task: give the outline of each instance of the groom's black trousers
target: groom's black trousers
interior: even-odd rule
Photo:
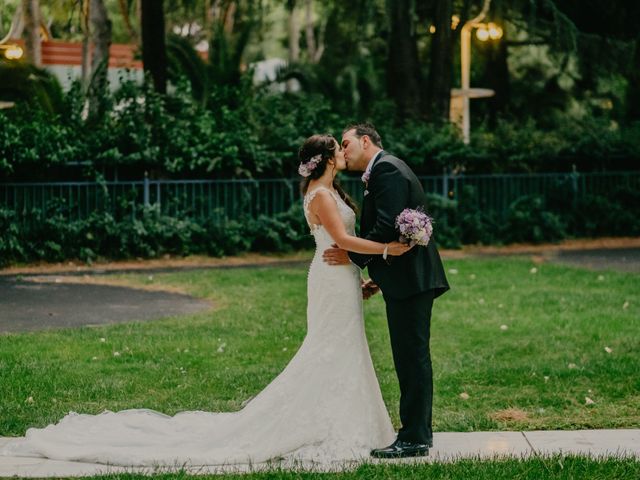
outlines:
[[[400,417],[402,426],[398,434],[399,440],[415,443],[432,443],[432,413],[433,391],[432,365],[429,345],[430,335],[431,312],[435,293],[431,290],[402,300],[395,299],[384,296],[394,362],[400,386]]]

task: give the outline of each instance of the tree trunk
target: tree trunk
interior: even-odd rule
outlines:
[[[141,20],[142,40],[143,64],[145,72],[149,72],[152,77],[156,91],[163,94],[166,93],[167,75],[167,62],[165,44],[165,30],[163,4],[163,0],[141,0]]]
[[[495,125],[499,115],[505,112],[508,107],[510,92],[510,80],[508,66],[508,44],[507,31],[503,13],[504,9],[503,2],[494,2],[493,20],[504,29],[502,39],[494,40],[488,42],[488,52],[485,77],[489,88],[493,89],[495,93],[494,97],[489,98],[489,116],[491,124]]]
[[[300,51],[299,44],[300,28],[296,14],[296,0],[287,0],[287,10],[289,11],[288,26],[288,45],[289,49],[288,56],[288,60],[290,65],[299,61]],[[291,92],[296,90],[298,85],[297,80],[291,78],[287,83],[287,91]]]
[[[42,66],[41,44],[40,33],[40,26],[41,22],[40,15],[39,0],[22,0],[22,9],[24,17],[24,34],[26,54],[29,60],[38,67]]]
[[[81,5],[81,27],[83,35],[82,42],[81,74],[81,82],[83,90],[86,94],[90,84],[90,66],[91,62],[90,39],[90,24],[89,20],[90,10],[90,0],[82,0]]]
[[[100,97],[102,97],[107,87],[109,56],[109,49],[112,42],[111,31],[112,33],[112,24],[107,11],[103,0],[91,0],[90,15],[90,19],[92,27],[92,41],[93,47],[90,102],[90,110],[93,115],[99,113]]]
[[[315,64],[319,62],[324,50],[323,40],[321,37],[317,42],[314,30],[312,14],[313,12],[313,0],[305,0],[305,31],[309,62]]]
[[[452,0],[436,0],[435,19],[436,30],[433,39],[430,55],[430,66],[428,86],[428,114],[432,119],[445,122],[449,121],[450,100],[451,96],[453,61],[452,49],[453,41],[453,32],[451,28],[451,20],[453,8]]]
[[[297,20],[296,9],[296,0],[287,0],[287,8],[289,12],[288,25],[288,44],[289,62],[291,63],[299,61],[300,50],[299,45],[300,27]]]
[[[420,75],[415,31],[413,27],[412,0],[387,0],[390,23],[390,32],[388,40],[387,83],[389,95],[395,101],[400,116],[417,117],[420,113]]]
[[[125,26],[132,42],[137,42],[138,38],[138,35],[131,23],[129,12],[129,7],[127,4],[126,0],[119,0],[119,9],[125,24]]]

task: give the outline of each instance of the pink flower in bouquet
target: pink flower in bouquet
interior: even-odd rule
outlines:
[[[430,240],[433,230],[432,219],[425,212],[420,209],[409,209],[405,209],[397,216],[395,225],[401,236],[400,241],[404,241],[414,245],[426,246]]]

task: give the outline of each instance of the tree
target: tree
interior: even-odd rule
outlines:
[[[430,118],[445,122],[449,120],[450,99],[452,83],[453,55],[453,36],[451,26],[451,21],[453,10],[452,0],[436,0],[435,9],[435,32],[432,43],[431,48],[428,88],[427,92],[428,114]]]
[[[141,0],[141,21],[143,64],[145,72],[149,72],[153,80],[155,90],[160,93],[166,93],[167,79],[167,63],[165,43],[165,30],[163,0]]]
[[[499,115],[503,114],[507,111],[510,97],[510,79],[508,65],[508,51],[509,39],[505,16],[506,6],[504,0],[494,0],[492,4],[491,15],[492,21],[499,25],[503,25],[503,35],[500,40],[487,40],[484,50],[487,60],[485,67],[485,82],[482,83],[495,92],[494,96],[488,99],[490,121],[495,124]]]
[[[90,110],[92,114],[97,114],[99,109],[100,101],[107,87],[107,79],[109,60],[109,50],[111,43],[111,37],[112,25],[110,20],[103,0],[91,0],[90,12],[90,16],[92,31],[93,55],[92,59],[90,97]]]
[[[121,15],[123,21],[127,32],[131,40],[136,41],[138,40],[138,32],[134,28],[131,22],[130,15],[130,6],[128,0],[118,0],[119,11]]]
[[[633,55],[630,63],[628,77],[628,86],[626,94],[627,109],[626,114],[628,120],[635,121],[640,120],[640,34],[635,42]]]
[[[324,52],[324,40],[321,34],[317,42],[314,30],[313,19],[313,0],[305,0],[305,32],[306,44],[308,55],[308,61],[313,64],[318,63]],[[318,29],[321,32],[324,30]]]
[[[25,39],[26,54],[30,61],[38,67],[42,66],[41,44],[40,33],[40,23],[41,25],[39,0],[22,0],[22,10],[24,17],[24,30],[23,34]]]
[[[400,117],[417,117],[420,113],[421,98],[420,85],[420,71],[418,57],[417,41],[413,21],[413,0],[388,0],[390,30],[388,40],[387,83],[389,95],[396,103]]]

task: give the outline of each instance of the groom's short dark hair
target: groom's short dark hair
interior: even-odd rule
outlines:
[[[362,136],[367,135],[373,144],[380,148],[383,148],[381,138],[373,125],[369,123],[362,123],[358,124],[351,124],[344,128],[343,134],[351,130],[355,130],[355,137],[361,138]]]

